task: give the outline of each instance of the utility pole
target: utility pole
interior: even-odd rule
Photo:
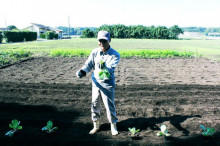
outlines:
[[[5,28],[7,28],[6,21],[6,15],[4,15],[5,17]]]
[[[70,38],[70,20],[68,15],[68,35]]]

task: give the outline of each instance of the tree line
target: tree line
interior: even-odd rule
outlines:
[[[86,38],[90,38],[97,37],[97,32],[101,30],[105,30],[109,32],[111,34],[111,38],[127,38],[146,39],[178,39],[178,35],[184,32],[183,31],[180,27],[176,26],[178,25],[171,26],[173,27],[168,28],[165,26],[157,26],[159,27],[151,26],[149,27],[141,25],[133,26],[127,26],[120,24],[116,24],[118,25],[103,25],[96,29],[97,30],[92,30],[88,28],[84,30],[83,29],[82,36],[80,37]]]
[[[64,26],[59,26],[56,28],[63,30],[63,33],[67,35],[69,34],[72,35],[82,35],[82,37],[89,37],[93,36],[94,33],[94,37],[96,36],[97,32],[97,30],[100,28],[92,27],[74,27],[76,28],[70,27],[71,28]],[[185,32],[197,32],[205,34],[203,35],[208,35],[210,33],[220,33],[220,27],[181,27],[182,31]],[[133,31],[131,34],[132,37],[130,38],[136,38],[138,33]],[[138,28],[143,27],[140,25],[137,26],[128,26],[130,30],[131,30],[135,27]],[[153,26],[149,26],[151,27],[147,27],[150,28],[154,29],[157,27]],[[86,33],[86,35],[83,35],[83,31],[86,30],[84,33]],[[173,27],[176,26],[175,24]],[[123,24],[122,27],[124,27]],[[164,26],[159,26],[162,27]],[[103,26],[105,26],[104,24]],[[132,28],[130,27],[134,27]],[[154,36],[153,34],[152,36]],[[92,31],[94,32],[91,32]]]

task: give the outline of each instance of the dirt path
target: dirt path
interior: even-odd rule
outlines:
[[[92,123],[90,117],[91,91],[91,82],[90,75],[83,79],[76,78],[75,73],[83,64],[87,58],[37,58],[1,69],[0,70],[0,145],[48,145],[53,144],[64,145],[130,145],[128,144],[137,145],[195,145],[220,145],[220,83],[220,63],[201,58],[181,59],[122,59],[118,67],[115,72],[117,85],[116,90],[116,100],[117,113],[119,120],[118,125],[119,135],[115,137],[111,136],[110,131],[110,127],[107,121],[105,110],[103,107],[100,133],[93,135],[89,135],[88,132],[92,127]],[[8,124],[11,120],[16,118],[21,121],[23,129],[16,134],[13,138],[9,138],[3,135],[9,130]],[[200,124],[214,128],[217,130],[213,139],[208,140],[204,140],[201,134]],[[52,120],[59,130],[51,135],[41,132],[41,128],[46,125],[47,120]],[[172,136],[170,140],[165,140],[161,137],[155,136],[162,124],[167,125]],[[128,127],[134,127],[141,129],[140,134],[141,140],[133,141],[129,138]]]

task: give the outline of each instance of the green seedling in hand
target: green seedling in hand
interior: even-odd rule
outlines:
[[[105,66],[105,63],[102,59],[99,64],[99,68],[102,70],[99,72],[99,78],[102,80],[108,80],[110,78],[110,74],[108,70]]]
[[[168,133],[168,130],[165,125],[163,125],[160,127],[161,131],[162,132],[158,132],[157,135],[158,136],[167,136],[167,137],[171,135]]]
[[[135,136],[137,133],[138,131],[139,133],[140,129],[135,130],[137,129],[134,127],[132,128],[128,128],[131,133],[131,136]]]
[[[110,78],[110,74],[108,70],[106,69],[102,70],[100,73],[99,71],[99,76],[101,80],[105,79],[109,79]]]
[[[15,119],[14,120],[13,119],[11,123],[9,123],[9,127],[13,129],[13,130],[8,131],[5,135],[8,136],[12,137],[16,131],[23,129],[22,128],[22,126],[20,126],[20,121],[19,121]]]
[[[44,127],[43,126],[42,131],[47,131],[47,133],[50,133],[55,132],[53,131],[58,129],[58,127],[53,127],[53,122],[52,121],[48,121],[47,124],[48,125]]]
[[[101,60],[100,63],[100,68],[103,69],[104,69],[105,65],[103,60]]]
[[[209,127],[206,128],[202,125],[199,126],[205,131],[201,133],[203,134],[201,135],[206,136],[213,136],[213,135],[215,131],[215,129],[207,128]]]

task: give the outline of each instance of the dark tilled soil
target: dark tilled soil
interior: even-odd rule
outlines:
[[[116,105],[119,122],[117,123],[119,135],[111,137],[110,126],[106,117],[105,107],[102,108],[101,127],[99,132],[93,136],[87,133],[92,129],[92,125],[90,109],[91,101],[91,84],[90,73],[85,78],[81,79],[76,78],[75,73],[83,64],[87,58],[35,58],[5,67],[0,69],[0,145],[96,145],[220,145],[220,63],[202,58],[180,59],[140,59],[136,58],[130,59],[121,59],[120,63],[115,72],[116,76]],[[19,131],[12,137],[5,136],[5,133],[10,130],[8,126],[12,119],[18,119],[23,127],[23,129]],[[199,125],[203,125],[207,127],[215,128],[216,132],[212,138],[206,140],[201,134],[202,131]],[[54,133],[50,134],[42,132],[41,128],[45,126],[48,120],[52,120],[59,129]],[[159,127],[165,123],[172,135],[168,140],[155,135],[160,130]],[[131,140],[128,129],[134,127],[140,130],[138,140]]]

